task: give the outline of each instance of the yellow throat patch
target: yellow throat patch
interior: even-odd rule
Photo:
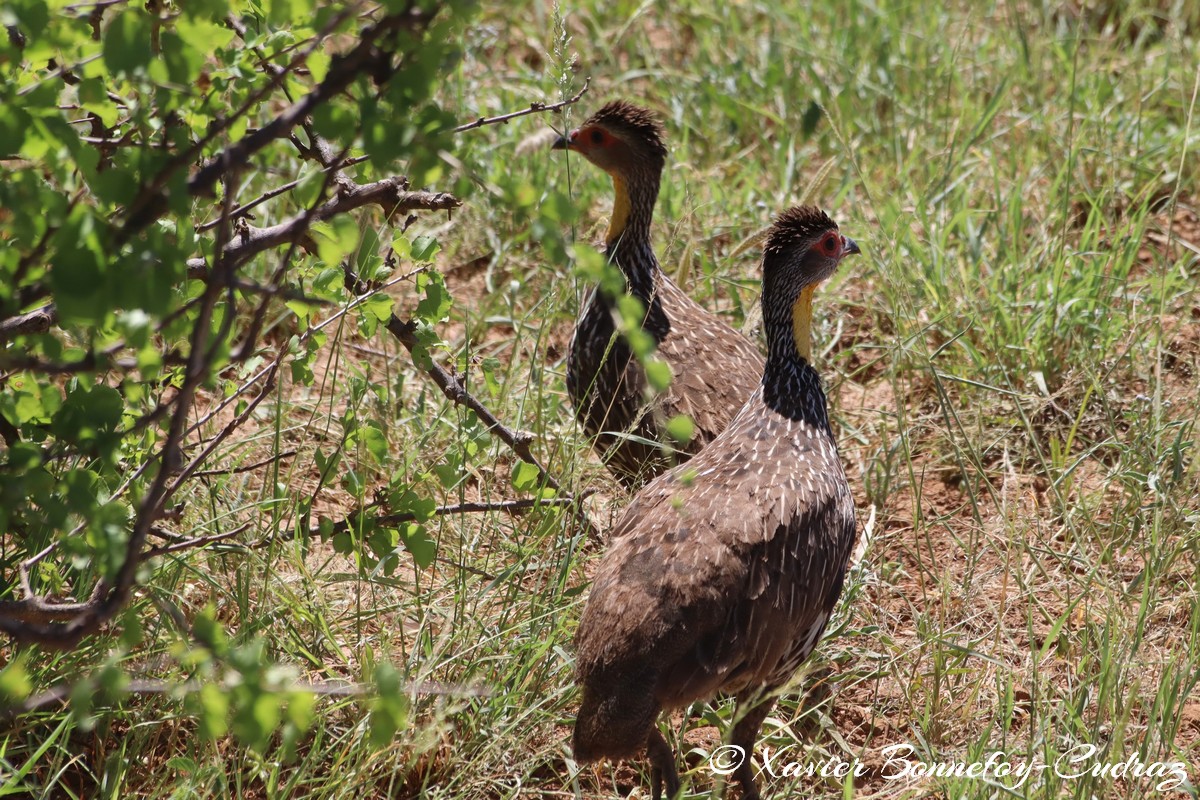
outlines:
[[[798,353],[808,362],[812,364],[811,343],[812,303],[817,284],[804,287],[793,307],[792,313],[793,325],[793,335]]]
[[[612,178],[615,196],[613,210],[610,220],[610,224],[606,236],[606,242],[610,243],[619,238],[626,228],[630,214],[631,206],[628,192],[624,179],[613,173]]]

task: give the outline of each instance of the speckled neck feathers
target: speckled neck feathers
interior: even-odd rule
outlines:
[[[826,398],[818,374],[805,356],[810,350],[807,338],[811,335],[807,327],[815,284],[813,267],[808,261],[812,244],[838,226],[816,207],[798,207],[784,212],[775,223],[764,246],[762,307],[768,354],[763,379],[763,401],[773,410],[790,419],[808,422],[832,435],[828,419]],[[799,317],[804,317],[803,331],[797,328]],[[802,305],[804,314],[796,314]]]
[[[646,319],[642,326],[659,341],[668,333],[670,325],[656,292],[656,281],[660,268],[651,246],[650,231],[661,175],[661,165],[658,169],[642,168],[613,180],[614,188],[617,195],[614,205],[614,224],[618,210],[622,208],[623,224],[610,227],[606,243],[605,254],[621,271],[626,280],[628,293],[642,301],[647,310]]]

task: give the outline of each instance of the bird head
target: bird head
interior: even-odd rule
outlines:
[[[832,275],[844,257],[861,252],[855,241],[840,234],[838,227],[824,212],[814,206],[797,206],[782,212],[768,233],[763,257],[763,316],[770,347],[774,349],[786,340],[807,361],[811,362],[811,327],[813,294],[818,285]]]
[[[560,137],[553,143],[552,148],[575,151],[615,178],[626,177],[635,172],[651,170],[657,173],[661,171],[667,154],[661,124],[650,111],[623,100],[617,100],[608,103],[586,120],[577,128]]]
[[[631,241],[648,241],[649,229],[667,151],[664,143],[662,126],[650,111],[622,100],[616,100],[608,103],[586,120],[580,127],[557,139],[552,148],[576,151],[609,174],[613,183],[615,198],[606,239],[611,244],[620,240],[632,231]]]

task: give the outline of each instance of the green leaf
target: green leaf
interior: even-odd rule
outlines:
[[[645,318],[645,307],[639,299],[631,295],[622,295],[617,298],[616,306],[618,313],[618,329],[625,338],[631,349],[638,358],[644,360],[653,353],[656,343],[653,337],[642,328],[642,323]]]
[[[448,456],[448,463],[436,465],[432,467],[432,471],[437,477],[443,488],[448,489],[453,489],[462,479],[464,475],[461,464],[461,459]]]
[[[64,495],[68,508],[75,513],[85,514],[95,506],[97,501],[97,486],[99,482],[99,477],[95,472],[84,469],[73,469],[66,473],[62,480],[65,491]]]
[[[370,724],[369,736],[372,746],[382,748],[388,745],[397,731],[407,725],[408,701],[405,695],[401,674],[389,663],[385,662],[378,665],[373,676],[377,686],[377,695],[373,702]]]
[[[329,54],[320,49],[318,49],[309,54],[305,64],[313,81],[319,83],[324,80],[331,63],[331,58]]]
[[[166,66],[167,73],[171,81],[182,86],[190,86],[203,68],[204,64],[202,53],[186,45],[181,37],[173,31],[164,31],[161,35],[161,47],[162,59]]]
[[[666,362],[656,358],[650,358],[644,364],[644,368],[648,384],[656,392],[661,392],[666,390],[670,385],[672,378],[671,370],[669,366]]]
[[[320,136],[326,137],[336,142],[341,142],[344,138],[348,140],[353,138],[357,130],[358,122],[355,112],[336,103],[324,103],[316,108],[313,113],[313,120],[316,131]]]
[[[823,116],[823,111],[819,103],[815,100],[810,100],[801,120],[801,130],[803,137],[808,138],[815,132]]]
[[[91,559],[83,559],[83,563],[99,567],[107,578],[113,579],[125,561],[126,552],[129,535],[129,509],[120,503],[113,502],[100,505],[93,510],[85,535],[85,541],[91,549]]]
[[[406,548],[412,556],[417,566],[424,569],[432,565],[436,557],[436,544],[427,534],[424,526],[414,523],[409,523],[401,533],[401,537]]]
[[[386,463],[388,450],[388,443],[383,431],[373,420],[359,427],[348,440],[347,447],[352,446],[351,441],[358,444],[369,453],[377,464]]]
[[[186,18],[196,19],[223,20],[229,13],[229,4],[227,0],[189,0],[189,2],[181,4],[180,8]],[[229,35],[232,36],[232,30]]]
[[[102,201],[115,205],[125,204],[132,200],[138,191],[139,186],[133,175],[120,168],[106,170],[95,175],[90,181],[90,186]]]
[[[239,741],[254,750],[262,752],[269,743],[271,736],[281,721],[281,697],[275,693],[259,689],[255,691],[250,702],[243,705],[235,711],[232,726],[233,733]]]
[[[0,671],[0,699],[6,704],[16,704],[24,700],[33,691],[33,685],[25,665],[26,653],[21,652]]]
[[[224,24],[218,24],[228,13],[227,4],[210,2],[206,3],[214,9],[211,15],[206,19],[196,11],[197,0],[190,0],[181,6],[184,15],[175,22],[175,32],[179,35],[189,48],[198,53],[212,54],[228,45],[236,33]]]
[[[500,395],[502,388],[496,376],[496,372],[502,367],[501,362],[495,357],[489,356],[482,359],[480,365],[481,370],[485,378],[485,383],[491,396],[496,397]]]
[[[512,474],[512,482],[515,488],[521,491],[528,491],[533,489],[537,486],[539,478],[539,472],[536,466],[527,462],[519,461],[513,465]]]
[[[86,442],[100,439],[107,440],[115,431],[120,421],[124,407],[120,393],[114,388],[103,385],[90,386],[85,384],[78,384],[67,389],[66,400],[51,423],[52,430],[63,439],[79,442]]]
[[[327,480],[336,469],[341,459],[342,451],[340,448],[333,451],[331,455],[326,456],[323,450],[317,448],[313,454],[320,475],[323,480]]]
[[[95,726],[95,720],[92,714],[95,697],[95,688],[92,681],[87,678],[79,681],[72,687],[70,697],[71,715],[77,725],[86,731],[90,731]]]
[[[102,51],[104,62],[113,73],[134,72],[150,63],[153,56],[151,45],[152,28],[148,15],[134,7],[111,16],[111,20],[104,35]]]
[[[669,420],[666,426],[666,433],[677,442],[681,444],[688,444],[692,439],[695,432],[695,426],[691,417],[685,414],[680,414]]]
[[[412,242],[408,239],[407,235],[401,232],[397,232],[392,241],[392,248],[398,258],[403,259],[409,259],[412,251]]]
[[[312,385],[315,379],[315,375],[307,359],[297,359],[290,363],[291,378],[294,383],[307,386]]]
[[[196,771],[199,767],[197,761],[191,758],[184,756],[173,756],[165,761],[164,765],[167,769],[185,774],[190,774]]]
[[[357,249],[359,241],[359,226],[351,216],[339,216],[328,222],[314,224],[310,230],[317,243],[319,258],[327,264],[335,264]]]
[[[412,240],[410,254],[413,261],[418,262],[432,262],[436,253],[440,251],[440,244],[434,237],[426,235],[419,235]]]
[[[315,717],[315,707],[316,699],[314,694],[310,692],[293,692],[290,696],[286,713],[289,722],[302,730],[306,730],[312,723]]]
[[[128,651],[138,646],[144,641],[145,633],[138,612],[132,608],[127,608],[122,617],[120,639],[123,647]]]
[[[209,604],[193,619],[193,635],[198,642],[206,647],[218,656],[224,655],[228,649],[228,639],[222,626],[216,619],[216,611],[214,606]]]
[[[102,252],[99,244],[96,220],[88,210],[78,209],[53,237],[54,253],[51,259],[50,284],[62,324],[92,324],[103,320],[111,306],[102,269]]]
[[[22,151],[25,140],[32,127],[32,119],[23,109],[8,104],[4,113],[0,115],[0,157],[9,157]]]
[[[116,700],[125,690],[129,684],[129,677],[115,664],[107,663],[97,672],[96,690],[109,702]]]
[[[347,469],[341,476],[340,485],[353,496],[357,498],[364,497],[368,488],[361,475],[355,469]]]
[[[418,275],[416,279],[417,288],[424,290],[425,296],[418,304],[415,315],[430,323],[440,322],[447,317],[452,306],[452,299],[445,285],[443,276],[437,272],[426,272]]]
[[[381,559],[391,554],[401,542],[401,532],[395,528],[375,527],[366,536],[366,543],[374,556]]]
[[[401,675],[394,665],[389,662],[382,662],[377,667],[373,677],[377,690],[378,700],[385,703],[395,701],[403,698],[403,684]]]
[[[314,206],[320,198],[322,189],[327,186],[327,177],[321,169],[310,168],[307,174],[302,177],[299,183],[292,193],[298,203],[306,208]],[[339,270],[339,278],[341,274]]]
[[[441,340],[436,331],[429,324],[417,318],[413,327],[413,333],[418,342],[413,348],[411,354],[413,361],[419,368],[427,370],[432,364],[431,349],[441,344]]]
[[[394,301],[392,297],[386,293],[380,292],[363,301],[360,305],[361,313],[370,317],[377,322],[385,322],[391,318]]]
[[[229,698],[219,686],[212,684],[205,684],[195,696],[198,714],[199,732],[204,739],[211,741],[224,736],[228,730]]]
[[[412,514],[417,522],[423,522],[433,517],[437,507],[437,501],[430,497],[422,497],[410,489],[402,492],[396,491],[392,492],[387,503],[394,514]]]

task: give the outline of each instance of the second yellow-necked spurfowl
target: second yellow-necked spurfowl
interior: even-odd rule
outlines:
[[[627,489],[635,489],[676,462],[697,452],[723,430],[754,389],[762,372],[763,358],[753,343],[687,296],[660,267],[651,245],[651,224],[667,152],[660,123],[650,111],[619,99],[604,106],[577,128],[555,142],[554,148],[575,151],[610,175],[616,197],[605,241],[605,255],[624,275],[627,292],[640,300],[645,313],[641,328],[655,339],[655,355],[670,367],[673,377],[668,390],[650,397],[644,367],[615,327],[615,298],[595,286],[584,304],[570,344],[567,365],[567,388],[575,413],[608,467]],[[688,415],[694,424],[694,436],[672,456],[660,443],[669,442],[664,426],[677,415]]]

